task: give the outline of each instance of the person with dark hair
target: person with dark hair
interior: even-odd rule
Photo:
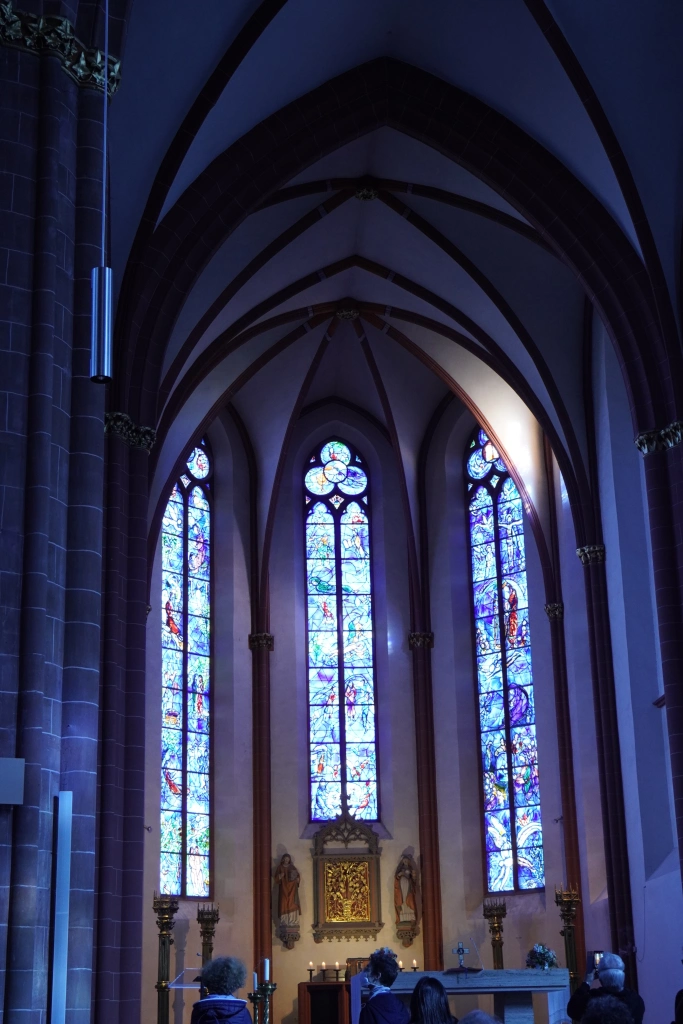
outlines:
[[[645,1008],[644,1002],[638,993],[624,987],[625,977],[624,962],[617,954],[605,952],[596,969],[590,955],[587,973],[584,983],[580,985],[570,999],[567,1006],[567,1015],[574,1020],[583,1021],[588,1008],[594,1002],[612,996],[627,1008],[634,1024],[642,1024]],[[599,987],[591,989],[591,984],[596,980],[600,982]]]
[[[420,979],[414,989],[410,1005],[411,1024],[458,1024],[457,1019],[451,1015],[446,990],[438,979],[427,976]]]
[[[607,994],[598,999],[591,999],[582,1018],[583,1024],[633,1024],[633,1018],[627,1006],[617,996]]]
[[[675,1000],[675,1011],[673,1024],[683,1024],[683,990],[679,990],[676,995]]]
[[[390,990],[399,972],[396,954],[386,946],[371,954],[365,973],[370,993],[368,1001],[362,1008],[358,1024],[409,1024],[410,1015],[406,1006]]]
[[[246,968],[240,960],[234,957],[217,957],[204,965],[201,971],[201,981],[205,996],[193,1005],[191,1024],[249,1024],[253,1024],[245,1000],[235,997],[234,993],[244,986],[246,978]]]

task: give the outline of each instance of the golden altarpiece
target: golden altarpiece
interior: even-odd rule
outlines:
[[[371,828],[346,814],[320,829],[315,835],[313,848],[314,914],[313,935],[316,943],[325,940],[374,939],[382,928],[380,900],[380,855],[379,838]]]

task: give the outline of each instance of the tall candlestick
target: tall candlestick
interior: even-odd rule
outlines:
[[[174,917],[179,908],[178,898],[167,895],[158,895],[155,891],[153,901],[153,908],[157,916],[157,923],[159,930],[158,979],[156,986],[158,995],[157,1006],[157,1019],[160,1024],[169,1024],[170,1018],[170,1012],[169,995],[171,947],[173,943],[172,932],[174,925]]]
[[[263,981],[259,987],[259,994],[262,998],[263,1002],[263,1011],[261,1024],[271,1024],[271,1004],[272,996],[277,987],[275,984],[269,981]]]
[[[489,922],[489,928],[491,935],[491,942],[493,953],[493,965],[496,970],[504,970],[503,955],[503,920],[506,915],[506,902],[504,898],[486,898],[483,903],[483,915]]]
[[[261,991],[256,990],[253,992],[248,994],[248,997],[253,1006],[253,1020],[254,1024],[261,1024],[261,1006],[264,1002],[265,996]],[[254,972],[254,976],[256,979],[256,972]]]
[[[576,952],[575,927],[577,909],[581,901],[577,885],[569,885],[567,889],[555,888],[555,901],[560,910],[561,919],[564,927],[560,933],[564,937],[566,962],[570,972],[570,988],[573,993],[580,983]]]

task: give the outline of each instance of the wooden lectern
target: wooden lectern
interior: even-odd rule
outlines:
[[[299,1024],[350,1024],[350,983],[341,979],[339,982],[301,982],[298,986],[298,1018]]]

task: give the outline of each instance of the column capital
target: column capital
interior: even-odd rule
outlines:
[[[408,635],[410,649],[430,649],[434,647],[434,632],[410,632]]]
[[[156,431],[153,427],[137,426],[127,414],[122,412],[107,412],[105,416],[104,433],[119,436],[128,446],[150,452],[156,440]]]
[[[683,441],[683,421],[679,420],[671,423],[665,427],[641,432],[634,438],[634,443],[643,456],[675,447]]]
[[[563,619],[564,613],[564,604],[561,602],[545,603],[544,609],[547,615],[550,620],[559,620]]]
[[[261,633],[254,633],[249,635],[249,647],[251,651],[260,650],[274,651],[274,637],[271,633],[263,632]]]
[[[576,549],[577,555],[584,566],[594,563],[604,562],[606,555],[605,546],[602,544],[590,544]]]
[[[0,4],[0,44],[38,55],[44,54],[58,58],[64,71],[79,85],[104,90],[104,55],[100,49],[86,46],[76,37],[72,23],[67,18],[53,15],[44,16],[13,9],[11,1],[6,4]],[[116,92],[120,83],[120,58],[108,55],[107,87],[110,97]]]

